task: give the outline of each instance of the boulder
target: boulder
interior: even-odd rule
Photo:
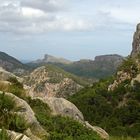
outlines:
[[[39,99],[43,101],[43,102],[48,104],[48,105],[52,111],[53,116],[54,115],[58,115],[67,116],[80,121],[84,121],[84,119],[83,115],[74,104],[63,98],[49,97],[51,98],[36,98],[34,99]]]

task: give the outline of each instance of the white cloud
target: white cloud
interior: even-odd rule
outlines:
[[[45,15],[46,14],[42,11],[38,9],[35,9],[26,7],[22,7],[21,10],[22,13],[24,17],[40,17]]]
[[[81,1],[81,3],[78,3],[79,0],[77,2],[69,0],[0,0],[0,32],[6,32],[24,34],[34,34],[45,33],[49,31],[87,31],[95,29],[99,27],[110,28],[108,27],[114,28],[114,27],[118,29],[123,27],[127,24],[136,24],[139,20],[139,16],[140,10],[138,6],[134,4],[133,5],[129,3],[125,4],[119,0],[116,2],[112,2],[112,0],[109,0],[106,4],[102,5],[97,0],[91,1],[93,0],[87,0],[87,8],[86,5],[86,1]],[[74,3],[69,7],[68,3]],[[100,2],[105,2],[105,0],[100,0]],[[79,5],[82,3],[84,6]],[[70,10],[65,10],[68,8]]]
[[[67,0],[21,0],[21,6],[29,7],[33,8],[38,9],[49,12],[53,12],[61,10],[64,8],[64,5]]]
[[[134,9],[122,8],[117,7],[113,8],[108,9],[110,8],[108,8],[100,10],[103,12],[101,13],[107,13],[106,17],[107,16],[117,21],[118,22],[129,24],[135,24],[140,21],[140,19],[138,15],[139,12],[140,14],[140,9],[135,8],[135,11]]]
[[[49,31],[56,30],[70,31],[79,30],[77,31],[85,30],[89,29],[91,26],[90,22],[84,21],[84,19],[79,18],[79,19],[72,17],[71,18],[66,15],[62,14],[65,6],[64,5],[67,0],[19,0],[21,1],[11,0],[1,0],[0,7],[0,32],[7,32],[23,34],[32,34],[45,33]]]

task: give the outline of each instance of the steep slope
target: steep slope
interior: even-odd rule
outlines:
[[[37,96],[44,97],[62,97],[66,98],[74,94],[85,86],[89,84],[89,83],[84,80],[61,69],[55,66],[51,65],[45,65],[47,66],[43,66],[36,69],[27,76],[25,78],[25,83],[30,87],[29,90],[29,94],[33,96],[33,97]]]
[[[86,120],[87,120],[92,124],[93,124],[97,125],[105,129],[109,134],[113,136],[124,137],[130,136],[135,138],[136,140],[140,140],[140,56],[140,30],[139,26],[140,24],[138,24],[136,33],[134,34],[133,49],[131,54],[132,55],[127,57],[123,62],[119,68],[118,72],[112,78],[104,80],[99,81],[98,83],[94,83],[92,87],[86,88],[82,90],[78,93],[69,98],[69,100],[75,104],[82,112],[84,115]]]
[[[26,70],[27,66],[26,66],[19,61],[13,57],[3,52],[0,52],[0,67],[2,67],[8,71],[12,72],[21,73],[24,71],[25,68]]]
[[[118,55],[104,55],[100,56],[96,56],[95,59],[96,60],[82,60],[75,62],[72,63],[67,65],[61,64],[55,64],[58,66],[69,72],[79,76],[90,78],[94,78],[98,79],[103,78],[110,76],[115,73],[118,67],[121,63],[123,61],[123,57]]]

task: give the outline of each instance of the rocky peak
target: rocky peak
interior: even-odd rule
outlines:
[[[34,63],[57,63],[68,64],[72,63],[72,62],[64,58],[55,57],[47,54],[45,54],[43,59],[38,59],[38,60],[31,62]]]
[[[115,54],[111,54],[109,55],[103,55],[97,56],[95,57],[95,61],[99,62],[110,61],[122,61],[123,57],[119,55]]]
[[[134,34],[133,38],[132,49],[131,56],[134,57],[140,52],[140,23],[139,23],[136,28],[136,32]]]

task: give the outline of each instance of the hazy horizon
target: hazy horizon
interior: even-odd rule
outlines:
[[[132,41],[136,26],[140,22],[139,15],[140,11],[139,4],[140,6],[140,1],[136,0],[131,1],[121,0],[116,1],[108,0],[66,0],[39,0],[41,1],[33,0],[0,0],[0,43],[1,41],[0,50],[1,51],[5,52],[14,57],[20,60],[35,60],[43,57],[45,53],[53,56],[66,58],[66,59],[74,61],[81,59],[94,59],[95,56],[109,54],[118,54],[124,56],[126,56],[130,54],[132,47]]]

